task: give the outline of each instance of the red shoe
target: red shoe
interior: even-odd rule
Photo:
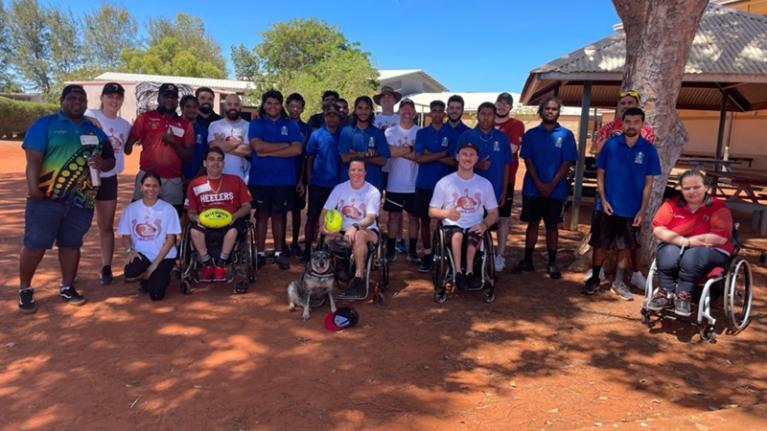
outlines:
[[[203,282],[209,282],[213,280],[214,274],[214,268],[211,264],[208,264],[204,265],[200,272],[200,281]]]
[[[226,281],[226,272],[224,267],[220,266],[216,266],[213,270],[213,277],[214,281]]]

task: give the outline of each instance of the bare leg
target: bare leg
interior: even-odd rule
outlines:
[[[285,245],[285,228],[287,213],[271,213],[272,229],[273,236],[275,245],[275,251],[282,251]]]
[[[546,225],[546,236],[547,250],[550,252],[556,252],[558,248],[558,228],[556,225],[550,226]]]
[[[466,271],[469,272],[473,272],[474,264],[474,258],[476,254],[476,247],[470,244],[467,244],[466,251]]]
[[[233,228],[228,230],[224,237],[222,247],[222,253],[231,254],[237,238],[237,229]]]
[[[425,250],[430,250],[432,245],[431,244],[430,219],[431,218],[425,217],[419,219],[420,225],[421,238],[423,246]]]
[[[190,233],[191,239],[195,249],[200,257],[208,254],[207,246],[206,243],[204,233],[195,229],[190,229]]]
[[[408,239],[418,239],[419,225],[420,225],[419,218],[412,214],[408,213]],[[410,254],[415,254],[415,250],[409,250]]]
[[[80,248],[59,248],[58,254],[62,275],[62,286],[72,286],[76,277],[79,263],[80,253]]]
[[[498,223],[497,239],[498,245],[496,252],[497,255],[503,256],[505,253],[507,238],[509,234],[510,227],[509,218],[499,218]]]
[[[526,247],[534,249],[537,242],[538,235],[539,223],[528,223],[526,231]]]
[[[463,233],[457,232],[452,236],[451,243],[451,248],[453,255],[454,265],[456,273],[461,272],[461,257],[462,259],[461,247],[463,240]]]
[[[390,238],[394,239],[401,238],[401,228],[402,212],[388,212],[388,225],[387,227],[390,234]]]
[[[96,215],[101,248],[101,260],[102,266],[111,266],[114,252],[114,219],[117,200],[111,200],[107,201],[95,201]]]
[[[19,270],[20,276],[20,289],[24,289],[30,287],[35,272],[46,251],[45,249],[32,249],[25,247],[21,249]]]
[[[256,225],[257,247],[259,251],[263,252],[265,249],[266,236],[268,227],[268,222],[270,215],[270,213],[264,210],[256,210]]]

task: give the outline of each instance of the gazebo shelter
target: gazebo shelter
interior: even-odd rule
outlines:
[[[677,109],[720,111],[715,158],[722,159],[724,141],[726,112],[741,112],[767,110],[767,18],[754,15],[710,2],[704,12],[689,55],[677,104]],[[590,107],[614,108],[621,85],[625,60],[625,33],[619,28],[614,34],[566,55],[531,71],[521,94],[521,102],[528,105],[537,104],[547,96],[556,95],[567,105],[580,105],[582,109],[578,140],[579,152],[573,201],[572,229],[577,226],[581,199],[589,114]],[[766,142],[753,143],[761,148]]]

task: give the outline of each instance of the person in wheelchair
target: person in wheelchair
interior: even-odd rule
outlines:
[[[652,221],[655,236],[659,242],[656,254],[656,263],[659,279],[659,288],[646,307],[654,311],[659,311],[670,305],[669,294],[674,294],[674,313],[681,316],[691,316],[690,304],[692,296],[700,278],[705,276],[714,268],[727,266],[734,247],[732,240],[733,225],[732,216],[724,202],[709,195],[704,174],[698,170],[688,170],[681,174],[679,181],[681,189],[681,196],[670,199],[663,203]]]
[[[342,214],[343,220],[340,234],[328,232],[322,223],[321,232],[328,238],[340,235],[351,245],[355,269],[355,273],[345,293],[346,296],[358,296],[362,294],[365,288],[365,272],[368,247],[369,243],[377,244],[379,237],[379,230],[376,220],[380,211],[381,194],[376,187],[364,180],[367,172],[364,158],[355,157],[350,161],[348,170],[349,180],[335,186],[324,205],[319,219],[323,220],[327,211],[336,209]]]
[[[223,174],[224,152],[221,148],[213,146],[206,151],[203,162],[207,174],[190,181],[185,204],[191,224],[190,234],[191,240],[202,268],[200,272],[200,281],[227,281],[226,267],[237,239],[246,229],[251,210],[251,196],[246,185],[239,176]],[[232,213],[232,223],[222,228],[214,229],[203,226],[200,222],[199,213],[212,208],[224,209]]]
[[[438,181],[435,187],[429,210],[429,217],[441,220],[446,231],[446,237],[450,244],[456,272],[453,278],[457,289],[479,289],[482,283],[473,273],[474,257],[485,233],[498,219],[498,203],[492,184],[485,178],[474,173],[474,168],[478,161],[478,148],[473,142],[465,142],[459,148],[456,157],[459,169]],[[462,248],[465,242],[466,249],[466,268],[462,269]]]

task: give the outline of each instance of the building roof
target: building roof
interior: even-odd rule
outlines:
[[[163,75],[143,74],[115,72],[105,72],[94,79],[97,81],[110,81],[136,83],[148,81],[153,82],[172,82],[178,84],[184,84],[196,87],[208,87],[216,89],[229,90],[240,92],[244,92],[255,87],[250,81],[246,81],[189,77]]]
[[[430,83],[435,88],[446,92],[448,88],[423,70],[421,69],[383,69],[379,71],[379,81],[381,86],[386,85],[385,81],[400,79],[407,76],[416,75]]]
[[[722,90],[726,90],[729,97],[728,109],[743,111],[767,108],[767,17],[761,17],[710,2],[701,20],[691,48],[683,79],[683,86],[677,105],[681,108],[720,110]],[[583,81],[593,81],[592,106],[611,107],[615,105],[616,95],[622,79],[625,56],[625,34],[621,29],[612,35],[532,70],[524,87],[521,98],[523,103],[536,103],[559,86],[559,95],[566,104],[580,104]]]
[[[435,100],[440,100],[446,103],[450,96],[455,95],[461,96],[464,100],[464,111],[471,112],[477,111],[479,105],[485,102],[495,103],[497,97],[502,91],[497,92],[450,92],[428,93],[420,93],[408,96],[415,103],[417,112],[428,112],[430,103]],[[580,115],[580,108],[564,106],[561,112],[562,115]],[[510,92],[514,100],[514,108],[520,108],[524,106],[520,101],[521,99],[520,93]],[[397,104],[394,109],[399,109]]]

